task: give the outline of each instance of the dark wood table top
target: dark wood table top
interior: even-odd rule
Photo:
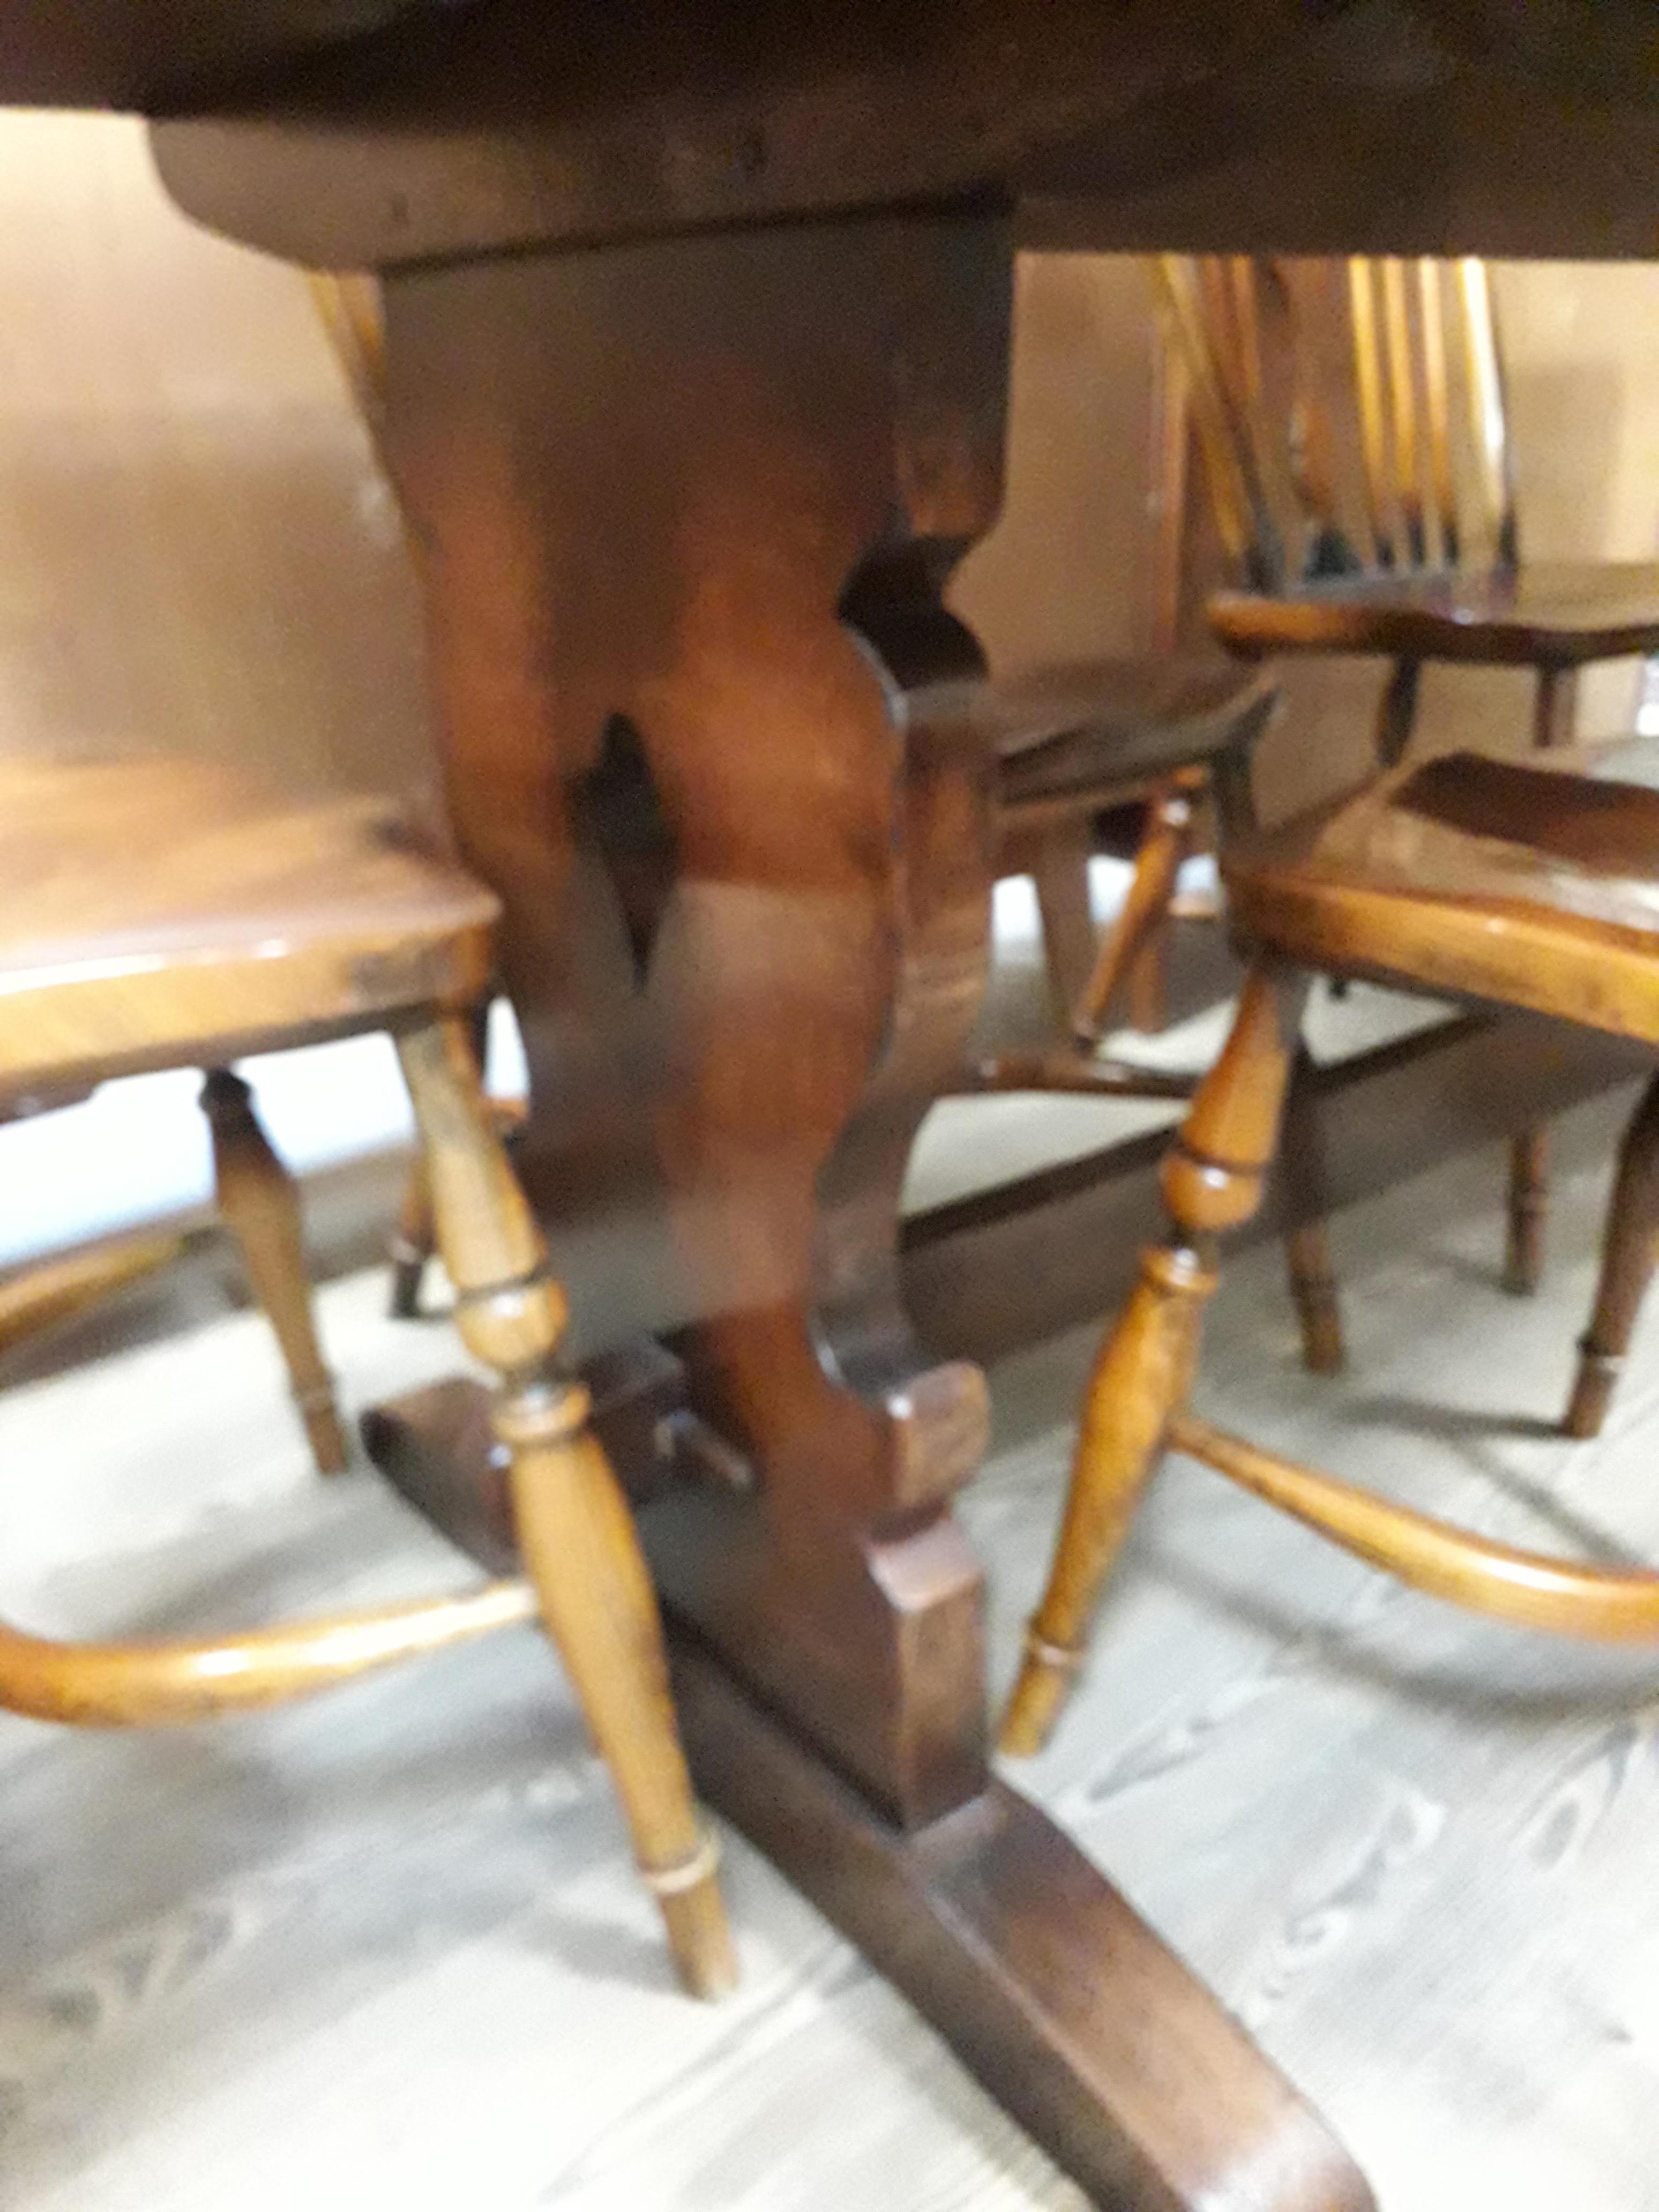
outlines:
[[[295,258],[340,267],[546,240],[592,240],[896,204],[976,201],[1015,207],[1024,241],[1043,246],[1647,256],[1658,247],[1659,75],[1648,0],[850,0],[825,11],[769,10],[716,0],[646,0],[633,8],[453,0],[86,0],[73,10],[0,0],[0,100],[138,107],[161,117],[157,150],[169,185],[185,206],[228,231]]]

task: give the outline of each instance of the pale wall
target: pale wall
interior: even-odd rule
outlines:
[[[0,112],[0,750],[69,755],[165,750],[259,762],[289,790],[425,784],[431,773],[415,594],[396,509],[300,272],[209,235],[177,214],[153,175],[143,125],[126,118]]]

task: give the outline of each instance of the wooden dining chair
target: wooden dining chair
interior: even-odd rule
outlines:
[[[1424,664],[1525,667],[1534,678],[1529,741],[1540,750],[1572,742],[1579,668],[1638,649],[1654,608],[1619,564],[1585,563],[1570,571],[1522,567],[1503,353],[1490,276],[1482,261],[1164,259],[1152,265],[1165,320],[1186,368],[1217,529],[1240,586],[1211,599],[1211,626],[1231,650],[1247,659],[1284,652],[1381,655],[1390,663],[1374,734],[1379,760],[1398,760],[1413,735]],[[1511,1141],[1503,1283],[1515,1295],[1529,1295],[1539,1284],[1547,1197],[1547,1133],[1539,1127]],[[1341,1365],[1340,1323],[1323,1231],[1316,1224],[1289,1240],[1291,1279],[1310,1367],[1328,1372]],[[1564,589],[1577,596],[1571,643],[1528,619],[1528,606]]]
[[[623,1801],[641,1869],[658,1897],[681,1978],[701,1995],[726,1987],[734,1972],[709,1841],[699,1826],[673,1718],[654,1595],[624,1498],[587,1421],[587,1394],[557,1364],[567,1307],[483,1096],[469,1020],[489,983],[495,902],[387,803],[360,797],[301,806],[275,800],[230,770],[179,758],[81,763],[0,761],[0,1112],[147,1068],[202,1066],[223,1207],[240,1236],[277,1328],[319,1462],[340,1464],[343,1443],[307,1310],[295,1190],[253,1118],[238,1057],[367,1030],[393,1036],[423,1143],[439,1249],[457,1289],[456,1321],[467,1347],[500,1378],[493,1426],[509,1459],[518,1539],[530,1577],[359,1613],[187,1643],[83,1644],[48,1641],[0,1623],[0,1705],[40,1719],[107,1725],[178,1723],[276,1702],[537,1615],[560,1647]]]
[[[1143,1255],[1139,1282],[1103,1350],[1088,1387],[1060,1541],[1002,1729],[1006,1749],[1030,1753],[1045,1740],[1079,1662],[1094,1601],[1164,1449],[1194,1456],[1370,1561],[1434,1594],[1520,1623],[1613,1641],[1659,1638],[1659,1577],[1521,1553],[1390,1503],[1218,1430],[1189,1410],[1202,1309],[1215,1285],[1217,1240],[1254,1214],[1274,1160],[1310,974],[1353,976],[1477,1006],[1521,1007],[1659,1046],[1659,763],[1650,744],[1578,756],[1559,746],[1562,690],[1587,660],[1659,650],[1659,563],[1528,568],[1519,562],[1504,479],[1492,470],[1487,560],[1477,566],[1448,453],[1443,308],[1459,303],[1473,379],[1490,374],[1484,270],[1388,264],[1348,274],[1352,299],[1382,303],[1389,375],[1380,418],[1360,387],[1359,432],[1412,459],[1391,480],[1416,489],[1418,501],[1373,501],[1358,541],[1322,470],[1319,420],[1299,401],[1300,531],[1319,551],[1285,556],[1295,587],[1224,593],[1212,608],[1222,635],[1249,653],[1331,647],[1389,653],[1395,665],[1378,728],[1376,770],[1358,790],[1267,830],[1254,819],[1248,744],[1217,763],[1222,866],[1233,927],[1250,963],[1225,1048],[1199,1088],[1162,1171],[1170,1235]],[[1655,1076],[1625,1136],[1607,1233],[1600,1288],[1564,1425],[1575,1437],[1598,1428],[1659,1246],[1659,1076]],[[1402,759],[1421,661],[1437,656],[1534,668],[1552,750],[1536,760],[1457,751],[1418,763]],[[1198,270],[1165,264],[1172,311],[1189,344],[1215,466],[1232,468],[1240,548],[1259,489],[1244,471],[1241,400],[1212,368]],[[1276,294],[1293,362],[1301,345],[1294,281]],[[1220,272],[1234,303],[1252,296],[1237,268]],[[1419,543],[1435,549],[1437,567],[1415,566]],[[1362,567],[1345,550],[1355,541],[1373,548]],[[1401,334],[1401,302],[1418,306]],[[1392,568],[1376,549],[1401,548]]]

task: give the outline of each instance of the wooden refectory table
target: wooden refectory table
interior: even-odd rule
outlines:
[[[1057,1829],[988,1772],[980,1570],[950,1510],[985,1446],[987,1403],[977,1368],[918,1354],[902,1300],[896,1200],[913,1133],[957,1065],[985,979],[991,847],[986,763],[948,716],[911,714],[918,690],[975,672],[980,652],[940,593],[999,509],[1016,248],[1651,254],[1659,246],[1659,53],[1642,0],[866,0],[817,13],[644,0],[639,5],[92,0],[71,11],[0,0],[0,100],[140,108],[178,203],[228,234],[315,267],[380,269],[387,315],[386,439],[422,576],[449,797],[464,854],[503,897],[502,966],[531,1060],[532,1110],[520,1158],[592,1354],[605,1354],[675,1644],[683,1722],[701,1786],[921,2006],[980,2076],[1103,2205],[1323,2212],[1370,2203],[1364,2180],[1316,2117]],[[406,1485],[488,1553],[489,1516],[453,1490],[481,1457],[468,1400],[442,1392],[381,1433]]]

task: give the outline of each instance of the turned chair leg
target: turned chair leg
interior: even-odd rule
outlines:
[[[392,1319],[409,1320],[418,1317],[427,1266],[436,1248],[431,1194],[424,1150],[418,1148],[407,1176],[394,1229],[387,1244],[392,1269],[389,1313]]]
[[[555,1354],[568,1317],[564,1294],[547,1270],[542,1239],[509,1163],[483,1091],[464,1019],[445,1018],[403,1034],[398,1046],[426,1151],[439,1248],[457,1291],[456,1322],[468,1348],[503,1378],[491,1420],[512,1458],[511,1486],[519,1540],[549,1632],[559,1646],[625,1808],[638,1863],[658,1899],[679,1975],[694,1995],[714,1996],[734,1984],[737,1968],[715,1875],[714,1843],[699,1824],[674,1719],[655,1595],[624,1496],[601,1448],[587,1428],[587,1393],[557,1372]]]
[[[1528,1130],[1511,1140],[1504,1287],[1514,1296],[1534,1295],[1541,1280],[1544,1229],[1548,1200],[1548,1131],[1541,1127]]]
[[[1038,904],[1046,981],[1055,1020],[1063,1026],[1069,1023],[1072,1006],[1095,958],[1095,934],[1089,886],[1089,866],[1093,842],[1087,823],[1073,822],[1048,833],[1035,857],[1031,871]]]
[[[1139,1035],[1155,1036],[1169,1026],[1169,975],[1173,913],[1169,903],[1149,930],[1130,969],[1125,988],[1125,1015],[1127,1026]]]
[[[318,1346],[306,1273],[299,1204],[293,1181],[270,1146],[252,1109],[248,1085],[229,1070],[214,1069],[206,1074],[200,1101],[211,1133],[218,1210],[238,1243],[252,1287],[276,1336],[316,1465],[325,1475],[342,1472],[349,1456],[336,1405],[333,1382]]]
[[[1510,1145],[1505,1257],[1502,1279],[1504,1289],[1516,1297],[1534,1295],[1542,1277],[1543,1240],[1548,1195],[1547,1129],[1540,1127],[1522,1133]],[[1577,724],[1577,675],[1574,669],[1542,667],[1536,673],[1532,736],[1535,748],[1547,751],[1572,743]]]
[[[1641,1301],[1659,1257],[1659,1074],[1650,1079],[1621,1139],[1613,1188],[1607,1213],[1598,1290],[1591,1322],[1579,1345],[1580,1364],[1563,1425],[1567,1435],[1585,1439],[1599,1433],[1621,1368]]]
[[[1346,1363],[1336,1276],[1331,1255],[1328,1224],[1315,1218],[1285,1232],[1283,1243],[1289,1288],[1298,1321],[1304,1363],[1310,1372],[1323,1376],[1340,1375]]]
[[[424,1147],[418,1145],[406,1179],[393,1233],[388,1240],[388,1255],[392,1264],[392,1283],[388,1307],[390,1318],[402,1320],[419,1319],[427,1268],[437,1249],[428,1162]],[[521,1097],[489,1097],[487,1103],[497,1132],[506,1140],[520,1132],[527,1117],[527,1101]],[[477,1024],[471,1033],[476,1051],[482,1060],[483,1024]]]
[[[1121,1547],[1171,1421],[1185,1403],[1197,1358],[1202,1310],[1214,1287],[1213,1240],[1255,1215],[1278,1144],[1281,1110],[1307,983],[1304,978],[1259,963],[1248,975],[1227,1044],[1199,1089],[1163,1169],[1160,1182],[1173,1232],[1164,1244],[1142,1252],[1139,1282],[1102,1349],[1086,1390],[1064,1517],[1045,1595],[1030,1625],[1023,1662],[1001,1728],[1001,1748],[1012,1755],[1030,1755],[1046,1741],[1083,1656],[1083,1642],[1102,1583]]]
[[[388,1308],[389,1316],[395,1320],[419,1319],[428,1267],[437,1249],[426,1152],[419,1139],[405,1183],[394,1229],[387,1243],[392,1276]],[[481,1069],[487,1062],[490,1006],[486,1000],[474,1007],[469,1018],[469,1034],[475,1060]],[[491,1109],[502,1133],[509,1133],[521,1125],[526,1112],[520,1101],[490,1101]]]
[[[1313,1373],[1329,1376],[1343,1371],[1345,1354],[1336,1276],[1330,1252],[1322,1129],[1311,1086],[1313,1063],[1304,1046],[1295,1055],[1284,1111],[1284,1138],[1279,1162],[1293,1225],[1283,1238],[1290,1291],[1298,1319],[1304,1364]]]
[[[1150,955],[1159,975],[1172,899],[1180,868],[1191,844],[1193,806],[1187,785],[1171,783],[1149,804],[1146,823],[1123,908],[1100,945],[1085,984],[1070,1012],[1070,1026],[1076,1042],[1087,1048],[1098,1044],[1109,1011],[1125,985],[1132,982]],[[1143,1018],[1160,1011],[1143,1003],[1134,1010],[1137,1027],[1147,1026]]]

